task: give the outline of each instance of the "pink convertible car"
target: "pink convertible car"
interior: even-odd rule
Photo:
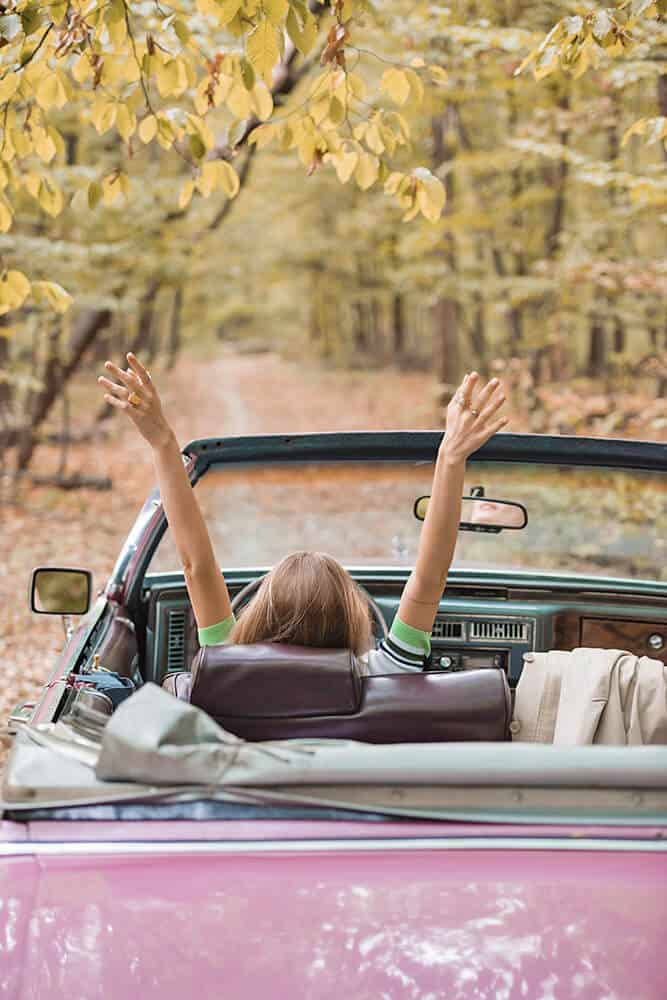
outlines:
[[[36,704],[18,706],[12,716],[15,740],[3,783],[0,828],[0,996],[9,1000],[73,1000],[223,998],[394,1000],[665,1000],[667,994],[667,745],[566,745],[524,742],[513,714],[514,691],[532,653],[586,647],[623,650],[667,663],[667,448],[656,443],[498,434],[469,460],[459,544],[432,636],[431,664],[420,674],[366,677],[349,651],[256,645],[199,649],[185,585],[157,494],[146,500],[103,591],[90,603],[90,574],[58,566],[34,571],[30,595],[34,611],[64,614],[68,640]],[[378,637],[390,626],[412,563],[440,434],[423,432],[257,437],[193,442],[184,452],[237,608],[249,599],[267,567],[297,548],[326,549],[342,560],[371,598]],[[515,512],[496,521],[499,508]]]

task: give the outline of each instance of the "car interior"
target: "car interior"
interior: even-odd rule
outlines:
[[[358,739],[374,742],[417,742],[509,739],[512,697],[527,654],[553,649],[570,650],[582,646],[619,649],[667,661],[667,609],[661,596],[629,591],[591,580],[588,587],[529,581],[524,574],[476,574],[453,571],[433,627],[431,660],[423,674],[367,677],[351,653],[266,645],[251,647],[198,647],[196,625],[182,579],[176,573],[147,576],[142,591],[143,679],[155,682],[204,709],[224,728],[250,740],[313,736]],[[352,574],[373,598],[389,626],[396,612],[407,573],[360,570]],[[249,579],[239,574],[226,574],[232,596],[242,592]]]
[[[667,663],[667,585],[664,574],[665,519],[664,456],[651,444],[499,434],[471,466],[455,558],[432,630],[430,657],[422,674],[365,675],[363,664],[347,651],[298,648],[276,644],[199,647],[195,619],[156,493],[149,497],[126,542],[106,589],[107,609],[90,632],[81,656],[140,684],[151,682],[203,709],[225,729],[249,740],[297,738],[346,738],[378,743],[510,740],[513,699],[526,659],[537,652],[580,648],[623,650]],[[437,435],[420,432],[210,440],[188,445],[191,471],[216,551],[225,554],[224,573],[234,609],[241,610],[270,566],[287,552],[303,548],[326,548],[342,562],[368,597],[378,640],[389,630],[411,569],[427,504]],[[75,691],[63,691],[60,713],[70,710]]]

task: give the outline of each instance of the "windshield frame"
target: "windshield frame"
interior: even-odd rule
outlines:
[[[201,439],[190,442],[183,448],[183,457],[192,487],[213,467],[221,470],[225,465],[324,462],[380,462],[433,463],[445,435],[438,431],[361,431],[284,435],[260,435]],[[552,435],[498,433],[468,458],[468,463],[491,462],[518,464],[555,465],[655,472],[667,475],[667,447],[659,442]],[[122,549],[106,588],[106,596],[129,607],[139,599],[145,573],[167,526],[157,488],[149,496]]]

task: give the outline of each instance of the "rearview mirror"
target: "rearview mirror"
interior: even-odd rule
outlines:
[[[33,612],[44,614],[57,614],[61,615],[84,614],[89,610],[92,587],[92,574],[87,570],[62,568],[39,567],[33,570],[30,587],[30,607]]]
[[[505,529],[511,529],[515,530],[524,528],[527,523],[527,512],[525,507],[517,502],[498,500],[485,497],[464,497],[462,501],[461,518],[459,526],[460,530],[497,533]],[[425,518],[430,497],[422,496],[416,500],[414,507],[414,516],[422,522]]]

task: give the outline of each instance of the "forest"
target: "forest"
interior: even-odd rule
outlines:
[[[0,450],[4,483],[25,474],[41,441],[79,437],[110,414],[98,410],[84,423],[69,403],[71,386],[103,358],[130,349],[171,369],[180,353],[199,343],[235,345],[242,351],[277,350],[287,358],[317,360],[326,367],[423,371],[435,423],[465,369],[502,372],[527,430],[666,437],[667,265],[664,234],[667,217],[667,3],[630,0],[615,5],[511,0],[442,3],[356,0],[57,0],[4,0],[0,17],[0,250]]]

